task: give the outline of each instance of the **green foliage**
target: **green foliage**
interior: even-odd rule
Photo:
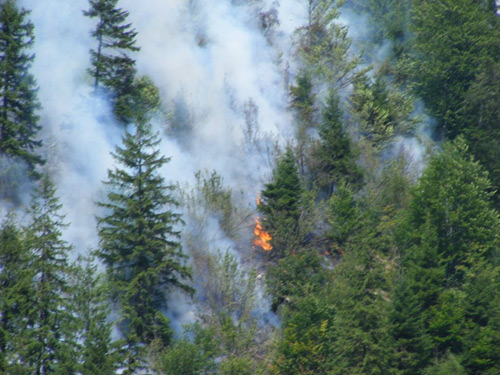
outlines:
[[[28,368],[19,355],[23,347],[23,338],[26,334],[28,325],[27,318],[32,290],[31,281],[33,276],[30,268],[26,267],[29,262],[29,256],[21,232],[18,228],[14,215],[10,213],[6,218],[0,230],[0,350],[0,373],[28,372]]]
[[[496,253],[498,245],[499,218],[497,212],[491,208],[490,181],[478,162],[474,161],[467,153],[468,148],[463,140],[459,138],[455,143],[444,145],[444,151],[431,158],[428,168],[424,173],[416,190],[409,211],[411,225],[417,229],[428,223],[436,230],[439,262],[446,270],[447,281],[448,285],[462,281],[464,276],[464,267],[468,268],[471,261],[486,257],[491,257]]]
[[[194,339],[190,340],[186,337],[177,341],[165,350],[160,359],[161,363],[160,366],[165,375],[207,375],[216,374],[217,365],[215,361],[220,352],[213,328],[202,328],[200,324],[196,324],[186,328],[186,336],[194,335]]]
[[[284,302],[293,310],[297,309],[296,305],[300,299],[309,295],[316,295],[329,282],[328,273],[323,264],[321,256],[311,249],[294,252],[279,260],[278,264],[269,267],[267,273],[266,284],[269,292],[273,297],[273,305],[272,309],[275,310]]]
[[[303,296],[294,303],[293,312],[286,318],[283,328],[283,337],[279,344],[278,355],[276,361],[277,373],[284,375],[301,374],[328,374],[331,367],[331,352],[334,342],[331,328],[334,317],[334,309],[326,293],[315,292]]]
[[[321,0],[317,1],[313,0],[307,0],[308,12],[308,17],[307,24],[296,30],[298,41],[298,54],[304,64],[306,70],[316,79],[320,82],[327,82],[331,85],[348,85],[357,75],[354,71],[361,60],[359,56],[352,57],[348,51],[351,45],[351,41],[347,34],[348,28],[335,22],[339,15],[339,8],[344,2],[344,0]]]
[[[328,222],[331,226],[331,230],[328,237],[333,241],[332,249],[342,254],[349,240],[354,234],[359,225],[359,221],[361,216],[352,192],[349,186],[344,183],[343,182],[329,200]]]
[[[271,234],[273,238],[271,242],[274,248],[271,253],[272,256],[281,257],[293,250],[300,243],[301,239],[297,235],[299,227],[299,220],[301,213],[301,208],[302,186],[298,175],[296,163],[292,150],[288,147],[283,157],[279,160],[277,168],[273,176],[273,181],[265,185],[265,189],[261,193],[261,203],[258,207],[265,217],[263,225]]]
[[[114,375],[118,367],[119,359],[118,349],[120,341],[111,342],[112,324],[107,320],[110,312],[107,300],[109,293],[103,279],[102,275],[98,274],[94,254],[90,253],[85,257],[80,257],[73,273],[71,282],[72,286],[73,308],[78,324],[79,339],[81,343],[79,373],[83,375]]]
[[[236,257],[228,251],[223,254],[219,253],[215,256],[207,257],[207,265],[205,283],[203,290],[204,295],[200,296],[202,300],[207,300],[208,313],[202,314],[206,322],[213,328],[223,350],[227,354],[233,356],[240,356],[256,349],[253,345],[257,338],[257,332],[256,319],[252,313],[256,305],[256,276],[254,272],[247,272],[239,266]]]
[[[67,226],[64,222],[64,216],[59,213],[62,207],[57,198],[55,188],[48,176],[44,175],[41,180],[33,195],[29,211],[32,221],[26,229],[26,245],[30,254],[30,261],[29,266],[34,276],[32,283],[32,294],[30,298],[30,307],[27,315],[29,323],[23,355],[34,373],[47,374],[73,374],[76,370],[75,333],[73,329],[73,320],[69,298],[70,288],[68,280],[71,271],[68,262],[68,254],[72,247],[62,238],[62,230]]]
[[[225,360],[221,362],[219,370],[219,375],[251,375],[255,374],[253,367],[254,362],[251,358],[245,357],[233,357]]]
[[[485,312],[496,299],[496,293],[486,287],[484,277],[494,280],[487,264],[496,260],[498,255],[498,213],[491,208],[488,177],[480,165],[469,156],[464,142],[460,137],[456,142],[445,144],[443,151],[432,157],[427,168],[414,192],[403,227],[403,245],[405,249],[402,260],[403,274],[394,294],[394,310],[391,316],[394,337],[398,347],[398,366],[403,374],[422,374],[434,355],[438,361],[428,371],[439,371],[452,363],[444,356],[447,351],[455,354],[466,353],[464,357],[467,373],[485,373],[491,369],[497,342],[490,334],[496,318]],[[485,288],[482,293],[478,291],[479,284]]]
[[[362,178],[362,172],[360,167],[356,163],[356,156],[352,142],[349,136],[344,129],[343,118],[343,112],[340,106],[340,100],[337,93],[332,90],[328,96],[326,105],[322,112],[322,121],[319,127],[319,141],[312,151],[312,163],[311,167],[313,179],[318,188],[329,196],[342,181],[354,184],[359,184]]]
[[[394,356],[392,339],[388,329],[388,314],[389,310],[388,295],[388,286],[386,282],[386,267],[388,260],[378,255],[371,245],[373,233],[366,231],[359,232],[359,237],[354,247],[349,249],[340,263],[334,271],[334,282],[332,286],[332,302],[335,307],[335,318],[332,326],[335,337],[335,343],[332,349],[332,369],[330,374],[393,374],[393,362]]]
[[[315,95],[313,92],[313,85],[310,74],[301,71],[297,77],[296,82],[297,80],[296,86],[290,86],[291,108],[295,110],[297,114],[297,117],[301,126],[306,129],[314,125],[315,110],[314,107]]]
[[[108,179],[105,183],[109,188],[107,201],[98,204],[104,209],[104,216],[98,217],[98,225],[100,240],[100,249],[96,252],[106,266],[107,272],[115,298],[120,309],[123,333],[131,340],[138,343],[150,343],[154,340],[159,340],[165,344],[169,342],[171,334],[167,319],[161,312],[167,300],[166,290],[174,286],[191,293],[192,289],[184,281],[191,277],[190,270],[183,263],[185,257],[178,241],[179,233],[176,228],[180,222],[180,215],[170,210],[178,204],[169,193],[175,187],[165,185],[163,177],[159,175],[159,170],[169,159],[160,155],[158,134],[153,133],[150,124],[138,123],[135,128],[135,133],[126,132],[123,138],[124,147],[118,147],[113,155],[119,166],[108,172]]]
[[[97,45],[96,49],[91,50],[91,61],[92,67],[89,72],[94,80],[94,86],[96,90],[102,85],[109,91],[115,112],[118,118],[123,121],[130,115],[130,108],[137,104],[137,98],[141,96],[141,92],[144,88],[144,82],[135,81],[135,61],[126,54],[140,50],[135,44],[137,33],[130,25],[126,23],[129,13],[117,7],[118,0],[89,0],[90,9],[83,12],[86,17],[98,19],[97,27],[92,32],[92,37],[96,39]]]
[[[412,52],[407,60],[402,60],[401,67],[404,73],[408,74],[413,81],[417,94],[424,100],[430,111],[438,120],[445,133],[453,138],[463,132],[463,128],[469,125],[462,120],[461,107],[471,85],[487,61],[497,61],[500,57],[500,19],[479,1],[467,0],[456,0],[437,1],[424,0],[414,3],[411,25],[414,36],[412,43]]]
[[[449,352],[448,355],[442,359],[438,361],[433,365],[426,371],[426,375],[447,375],[451,374],[458,375],[466,375],[467,373],[461,365],[459,359]]]
[[[36,79],[28,72],[35,57],[26,52],[32,47],[34,40],[34,26],[27,18],[29,11],[19,8],[14,0],[5,0],[0,5],[0,49],[2,56],[0,60],[0,154],[6,155],[18,161],[25,163],[31,176],[40,177],[35,167],[42,165],[44,161],[36,152],[41,145],[41,141],[35,138],[41,127],[38,123],[39,118],[36,112],[40,107],[37,97]],[[3,180],[6,176],[0,176]]]
[[[392,56],[398,58],[406,52],[409,46],[408,40],[409,38],[409,32],[408,27],[411,9],[413,2],[410,0],[351,0],[346,6],[350,7],[356,14],[365,14],[369,19],[367,35],[368,40],[363,42],[363,46],[368,50],[364,53],[370,55],[370,48],[375,44],[377,50],[384,43],[391,42]]]
[[[123,92],[117,97],[115,105],[115,112],[123,122],[148,122],[154,115],[161,114],[161,100],[159,90],[148,76],[142,76],[138,78],[135,78],[132,84],[127,88],[127,92]]]
[[[355,81],[354,91],[350,98],[351,104],[351,111],[359,126],[359,129],[362,135],[372,142],[376,149],[381,149],[398,135],[405,135],[410,133],[416,126],[420,120],[412,115],[414,108],[413,100],[409,95],[394,88],[388,87],[384,79],[381,75],[377,75],[373,83],[365,76]]]

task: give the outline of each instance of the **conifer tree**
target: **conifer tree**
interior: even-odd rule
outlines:
[[[271,183],[265,185],[265,189],[261,193],[262,198],[261,203],[258,208],[265,216],[265,228],[273,235],[272,243],[274,247],[272,254],[280,257],[286,255],[286,252],[293,250],[293,247],[297,245],[299,240],[297,232],[299,228],[299,219],[301,212],[301,208],[302,188],[297,169],[295,157],[290,147],[288,147],[283,157],[279,162]]]
[[[493,333],[497,318],[494,314],[484,313],[498,302],[494,292],[490,294],[478,293],[478,287],[486,282],[498,285],[494,269],[498,256],[499,215],[491,206],[490,182],[479,164],[468,155],[468,148],[461,137],[454,142],[445,144],[443,152],[432,157],[428,166],[414,192],[404,224],[402,243],[405,250],[402,256],[402,278],[392,299],[395,311],[391,315],[392,328],[398,351],[398,368],[405,374],[423,374],[433,356],[440,360],[449,352],[457,355],[465,351],[465,357],[456,357],[467,366],[468,374],[488,373],[494,364],[495,353],[498,349],[498,338]],[[410,316],[420,316],[421,320],[415,319]]]
[[[38,123],[39,118],[35,112],[40,108],[37,98],[37,90],[34,77],[28,72],[35,56],[28,53],[34,42],[33,29],[33,24],[26,18],[30,11],[19,8],[14,0],[5,0],[0,3],[0,153],[25,162],[29,171],[33,176],[38,177],[36,167],[43,164],[43,160],[36,152],[37,148],[41,146],[41,141],[37,139],[37,134],[41,127]]]
[[[90,254],[84,258],[80,257],[74,273],[72,285],[73,289],[73,300],[75,315],[78,320],[79,340],[81,342],[79,370],[82,375],[114,375],[120,359],[118,351],[121,341],[111,342],[112,324],[107,320],[110,312],[107,302],[108,291],[101,275],[97,274],[97,268],[94,255]]]
[[[30,301],[32,277],[29,266],[29,256],[24,245],[21,232],[17,226],[14,216],[9,214],[0,230],[0,352],[0,373],[27,373],[28,369],[23,362],[22,350],[23,346],[23,338],[26,334],[27,322],[27,315]]]
[[[327,99],[327,104],[322,113],[322,121],[319,128],[319,135],[320,139],[319,144],[314,152],[313,159],[317,166],[317,170],[315,178],[320,189],[331,195],[334,189],[342,180],[352,184],[359,183],[361,176],[360,167],[356,164],[355,155],[353,151],[353,146],[348,134],[343,130],[343,115],[338,94],[332,90]]]
[[[384,297],[387,293],[388,287],[387,282],[388,276],[384,266],[384,259],[377,253],[373,245],[375,238],[371,228],[365,228],[358,231],[356,243],[347,251],[341,262],[334,271],[334,277],[332,302],[334,306],[335,314],[332,325],[335,341],[332,347],[332,369],[329,374],[346,374],[387,375],[394,373],[392,363],[394,357],[392,341],[387,325],[389,305]]]
[[[30,325],[28,335],[29,341],[26,345],[27,361],[32,368],[32,373],[38,375],[61,374],[73,374],[76,370],[76,361],[73,319],[69,299],[70,290],[68,281],[71,271],[68,262],[68,253],[72,247],[62,237],[62,230],[68,226],[64,222],[64,217],[60,212],[62,206],[56,196],[56,190],[48,176],[44,175],[34,193],[28,213],[31,217],[31,223],[26,229],[26,239],[31,259],[30,264],[34,277],[32,283],[33,290],[28,317]]]
[[[130,23],[126,23],[129,13],[117,7],[118,0],[89,0],[90,9],[84,12],[85,16],[99,20],[94,31],[92,31],[92,36],[97,40],[97,47],[91,51],[91,67],[89,72],[94,80],[94,86],[96,90],[102,86],[109,90],[116,115],[122,120],[127,120],[122,116],[126,116],[127,103],[132,100],[135,88],[134,81],[136,72],[135,61],[127,53],[140,51],[136,44],[137,32],[132,28]]]
[[[160,312],[165,308],[167,300],[166,290],[171,287],[177,287],[188,292],[193,290],[185,283],[190,277],[190,269],[183,264],[185,257],[178,242],[179,234],[177,227],[181,221],[180,215],[171,210],[178,204],[171,195],[173,185],[165,185],[164,179],[159,173],[160,168],[170,160],[161,155],[158,149],[159,137],[148,123],[140,122],[135,125],[134,133],[127,131],[123,139],[123,147],[118,147],[113,155],[117,163],[122,166],[108,171],[108,178],[105,183],[109,190],[106,201],[98,203],[104,210],[104,215],[98,218],[98,227],[100,239],[100,249],[96,252],[105,265],[115,300],[120,311],[122,332],[131,346],[136,348],[141,344],[148,344],[155,340],[167,344],[172,336],[168,319]]]

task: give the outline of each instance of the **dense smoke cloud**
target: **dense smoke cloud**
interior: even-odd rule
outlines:
[[[217,170],[232,188],[245,194],[250,204],[259,186],[270,176],[270,154],[274,142],[284,143],[293,133],[284,78],[285,62],[280,56],[289,56],[290,52],[271,45],[260,25],[259,13],[279,4],[275,2],[237,5],[230,1],[213,2],[194,0],[164,2],[149,0],[140,3],[124,0],[118,5],[130,13],[129,20],[139,33],[137,41],[142,50],[135,55],[139,75],[148,74],[160,89],[165,106],[174,114],[182,102],[185,107],[184,119],[186,129],[180,129],[182,137],[176,132],[174,119],[157,121],[156,126],[165,136],[162,145],[164,154],[173,158],[165,168],[165,177],[170,181],[191,182],[195,172],[200,169]],[[102,197],[102,182],[106,177],[106,170],[112,167],[113,161],[109,153],[120,140],[121,129],[114,123],[106,100],[93,97],[91,83],[86,70],[89,66],[89,50],[96,46],[90,35],[95,23],[81,13],[89,7],[86,0],[49,0],[45,1],[23,0],[20,5],[32,11],[30,18],[35,25],[35,47],[36,59],[32,70],[40,88],[39,97],[43,105],[42,115],[43,135],[59,194],[71,226],[66,236],[81,251],[89,245],[95,246],[95,201]],[[292,1],[283,6],[283,29],[274,27],[273,36],[277,45],[286,46],[286,41],[301,19],[299,1]],[[254,148],[244,144],[247,125],[245,109],[250,101],[255,105],[254,126]]]
[[[168,116],[156,119],[154,125],[162,135],[162,152],[171,159],[162,172],[168,182],[177,182],[182,186],[193,184],[195,172],[199,170],[216,170],[247,207],[253,206],[256,193],[270,177],[276,145],[283,145],[294,136],[293,121],[288,108],[287,78],[293,53],[291,42],[293,31],[304,22],[305,6],[301,1],[276,2],[179,0],[164,2],[153,0],[142,1],[122,0],[118,5],[130,13],[129,20],[139,33],[137,41],[142,50],[132,56],[137,62],[138,75],[149,75],[159,88]],[[35,61],[32,70],[39,86],[39,98],[43,106],[41,117],[46,157],[70,226],[63,236],[75,246],[74,255],[98,244],[95,217],[98,212],[95,202],[105,198],[102,182],[115,163],[110,153],[120,141],[124,130],[114,122],[107,98],[95,96],[87,70],[90,64],[90,50],[96,46],[90,34],[96,22],[82,15],[88,6],[87,0],[22,0],[19,5],[32,11],[30,18],[35,26]],[[192,303],[180,297],[172,301],[170,314],[176,327],[194,319]],[[230,249],[236,254],[243,247],[225,237],[207,233],[213,242],[211,251]],[[279,21],[263,29],[262,15],[266,12],[279,16]],[[212,232],[221,233],[217,223],[210,218]],[[192,230],[188,222],[184,232]],[[244,251],[252,251],[249,242]]]

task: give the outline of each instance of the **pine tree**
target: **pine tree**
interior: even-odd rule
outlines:
[[[0,231],[0,347],[0,373],[27,373],[28,369],[23,362],[22,350],[23,344],[23,338],[26,334],[27,322],[26,316],[28,311],[31,293],[31,271],[29,267],[29,255],[22,239],[22,234],[17,225],[14,216],[10,214],[5,220]]]
[[[139,47],[135,46],[137,33],[132,27],[130,23],[126,23],[129,13],[117,7],[118,0],[89,0],[90,9],[83,12],[86,17],[97,18],[98,22],[92,36],[97,40],[97,48],[91,51],[91,61],[92,67],[88,70],[94,80],[94,87],[96,91],[101,85],[109,91],[115,112],[120,120],[126,120],[127,110],[127,103],[132,100],[135,88],[134,82],[136,73],[135,62],[127,53],[139,51]]]
[[[118,351],[121,341],[111,342],[112,324],[107,320],[110,310],[107,301],[108,291],[101,275],[97,274],[97,268],[94,255],[90,254],[84,258],[80,257],[74,273],[72,284],[73,290],[73,302],[75,314],[78,321],[79,335],[79,341],[81,342],[79,371],[83,375],[114,375],[120,359]]]
[[[265,215],[265,227],[270,232],[273,237],[272,242],[274,249],[271,255],[281,257],[294,248],[298,243],[299,218],[301,214],[301,208],[302,188],[297,169],[295,157],[290,147],[288,147],[283,157],[279,162],[271,183],[265,185],[265,189],[261,193],[261,202],[257,208]]]
[[[60,374],[73,374],[76,370],[74,332],[73,320],[69,302],[70,291],[68,281],[71,271],[68,262],[68,254],[71,248],[66,241],[62,239],[62,230],[68,226],[64,222],[64,217],[60,212],[62,207],[56,195],[56,190],[48,176],[44,175],[34,193],[28,213],[31,217],[31,223],[26,229],[26,240],[30,255],[30,264],[34,277],[32,283],[33,293],[28,314],[29,324],[28,341],[26,345],[27,361],[32,368],[33,374],[39,375]]]
[[[19,9],[14,0],[7,0],[0,3],[0,149],[0,153],[25,162],[32,176],[39,177],[35,167],[43,164],[43,159],[35,152],[41,145],[41,141],[36,139],[37,134],[41,127],[38,123],[39,118],[36,113],[40,106],[37,99],[37,90],[34,78],[29,72],[34,56],[27,53],[33,44],[33,24],[26,18],[30,11]]]
[[[104,210],[104,215],[98,218],[98,227],[100,239],[100,249],[96,252],[106,267],[109,280],[120,311],[122,332],[132,347],[142,343],[149,344],[155,339],[165,344],[170,341],[171,333],[168,320],[161,312],[166,306],[167,299],[166,290],[174,286],[189,292],[193,291],[184,281],[190,278],[190,270],[183,263],[185,256],[178,241],[179,233],[175,228],[181,221],[180,215],[170,209],[178,205],[170,193],[174,189],[172,185],[166,186],[158,171],[169,159],[160,155],[158,148],[159,136],[153,132],[149,124],[140,122],[135,127],[135,133],[127,131],[123,139],[124,147],[118,147],[113,155],[115,159],[122,167],[116,167],[108,172],[108,179],[105,183],[109,188],[106,202],[98,203]]]

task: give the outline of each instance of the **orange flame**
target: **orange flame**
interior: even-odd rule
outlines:
[[[273,248],[271,244],[268,242],[272,240],[272,237],[268,232],[264,231],[260,223],[259,218],[258,216],[255,220],[256,220],[256,225],[254,231],[255,236],[258,237],[253,241],[253,245],[261,247],[263,250],[267,251],[271,251]]]

